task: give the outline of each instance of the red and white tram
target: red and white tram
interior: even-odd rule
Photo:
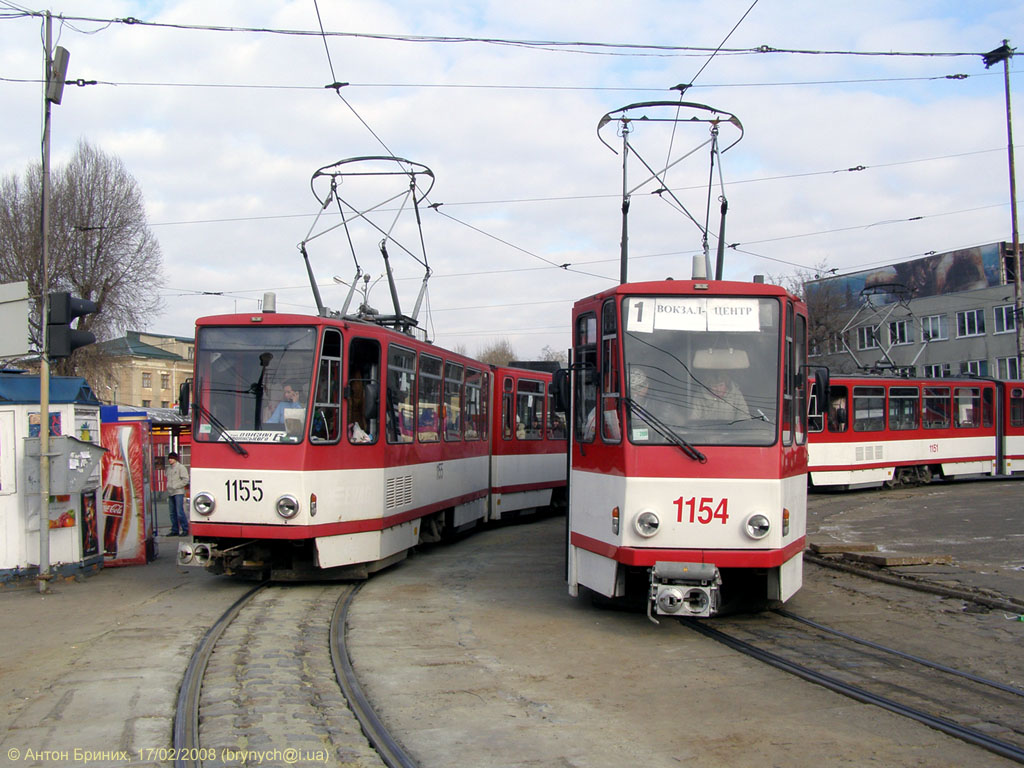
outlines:
[[[672,280],[621,285],[577,302],[573,311],[573,433],[570,448],[568,579],[570,595],[582,586],[609,598],[644,593],[650,615],[709,616],[742,604],[754,607],[788,599],[801,587],[807,493],[806,368],[807,309],[799,299],[778,286],[710,280]]]
[[[548,408],[550,373],[493,367],[373,322],[268,312],[208,317],[197,320],[194,380],[181,402],[192,402],[193,422],[190,523],[193,541],[179,544],[178,563],[204,566],[212,572],[286,578],[319,577],[359,578],[399,560],[418,543],[435,541],[483,521],[550,504],[553,494],[564,493],[566,440],[544,423],[558,419]],[[492,384],[515,395],[509,400],[492,397]],[[492,411],[511,432],[491,428]]]
[[[492,367],[493,401],[502,405],[492,409],[489,520],[499,520],[549,506],[564,508],[566,479],[566,414],[555,409],[551,389],[552,374],[559,366],[538,365],[528,370],[512,367]]]
[[[928,379],[892,378],[865,375],[832,377],[826,407],[811,401],[809,467],[811,484],[816,487],[850,487],[927,483],[935,477],[947,478],[968,475],[1006,476],[1024,472],[1024,386],[1019,382],[1005,382],[975,378],[950,378]]]

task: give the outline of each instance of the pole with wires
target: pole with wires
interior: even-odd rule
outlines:
[[[625,284],[627,280],[628,265],[628,216],[630,205],[630,195],[627,182],[627,164],[629,152],[629,146],[628,137],[631,130],[628,119],[623,118],[621,124],[623,144],[622,175],[623,189],[621,211],[622,216],[621,225],[620,254],[620,284]]]
[[[1016,344],[1017,378],[1024,378],[1024,321],[1024,299],[1022,293],[1021,257],[1016,196],[1015,166],[1012,124],[1009,71],[1009,61],[1014,54],[1015,49],[1009,48],[1008,41],[1004,39],[1000,47],[984,55],[983,60],[987,70],[994,64],[1002,62],[1004,66],[1004,84],[1008,145],[1009,184],[1010,200],[1012,253],[1014,280]]]

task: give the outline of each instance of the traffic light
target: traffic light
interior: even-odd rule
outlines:
[[[66,292],[49,293],[49,309],[47,323],[47,339],[48,355],[51,360],[68,358],[75,349],[94,343],[96,339],[92,332],[70,328],[70,324],[75,318],[96,312],[98,308],[94,302],[74,297]]]

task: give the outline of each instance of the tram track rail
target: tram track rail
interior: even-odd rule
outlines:
[[[330,650],[338,682],[361,726],[365,735],[388,768],[417,768],[417,764],[407,754],[381,721],[363,691],[350,659],[345,639],[345,630],[350,606],[361,585],[356,585],[338,601],[331,623],[331,633]]]
[[[988,609],[1004,611],[1017,614],[1024,612],[1024,601],[1008,596],[998,596],[965,587],[950,587],[903,574],[888,574],[878,570],[805,551],[803,555],[804,561],[821,567],[912,590],[973,603]]]
[[[173,732],[173,761],[176,768],[200,768],[217,749],[204,748],[201,730],[204,680],[211,661],[228,629],[249,608],[256,611],[255,600],[275,587],[269,582],[264,582],[245,593],[214,622],[197,645],[182,680],[177,701]],[[345,700],[334,703],[334,707],[347,705],[358,724],[355,735],[361,731],[381,762],[389,768],[416,768],[417,764],[403,749],[397,740],[388,730],[371,705],[360,684],[348,652],[345,636],[349,610],[360,585],[343,585],[330,613],[327,648],[338,689],[334,695]],[[300,660],[286,674],[309,675],[308,665]],[[247,678],[248,657],[232,662],[240,666],[238,677]],[[315,695],[316,706],[325,709],[333,706],[321,695]],[[235,648],[224,649],[226,654],[246,657]],[[258,624],[267,620],[265,615],[253,620]],[[257,665],[265,661],[257,656],[251,661]],[[300,679],[297,684],[308,684]]]
[[[683,625],[738,652],[860,702],[876,706],[912,720],[1008,759],[1024,764],[1024,733],[1019,724],[1024,721],[1024,689],[966,672],[835,629],[785,610],[779,610],[756,619],[753,626],[727,621],[717,623],[716,627],[696,619],[680,619]],[[1013,740],[998,737],[984,730],[956,721],[969,717],[969,713],[949,705],[946,712],[909,703],[905,699],[915,697],[915,691],[904,681],[880,681],[865,672],[854,682],[821,668],[831,666],[848,678],[852,669],[879,667],[878,653],[896,661],[880,668],[896,671],[896,666],[905,662],[924,668],[929,673],[939,673],[956,680],[946,690],[965,690],[957,687],[972,684],[995,694],[974,694],[972,701],[984,701],[993,695],[1002,697],[1000,707],[1011,712],[1011,716],[1002,715],[1004,722],[996,726],[1013,734]],[[809,661],[807,653],[798,660],[798,646],[811,647],[814,643],[806,637],[798,641],[793,626],[864,648],[876,656],[858,661],[845,650],[836,651],[834,645]],[[930,690],[924,699],[943,700],[942,694]],[[920,685],[935,686],[935,679],[917,678]],[[788,621],[788,627],[779,627],[775,617]],[[740,637],[743,632],[756,636],[753,640]],[[904,677],[914,677],[902,668],[898,673]],[[731,625],[735,632],[725,631],[720,625]],[[902,693],[903,701],[892,693]]]

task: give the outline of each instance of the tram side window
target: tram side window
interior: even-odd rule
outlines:
[[[1010,390],[1009,406],[1009,417],[1011,426],[1019,427],[1024,426],[1024,388],[1015,387]]]
[[[889,389],[889,427],[893,430],[910,430],[917,429],[919,425],[919,390],[915,387],[898,387],[894,386]]]
[[[615,443],[620,441],[621,434],[619,408],[620,396],[620,371],[615,301],[612,299],[605,302],[602,308],[601,400],[602,420],[602,437],[605,442]]]
[[[320,364],[317,379],[310,431],[310,440],[315,443],[334,442],[339,441],[341,429],[341,389],[342,340],[340,332],[335,329],[329,328],[324,331],[321,347]]]
[[[538,440],[543,437],[544,401],[544,382],[520,378],[517,385],[516,400],[516,429],[517,439]]]
[[[486,400],[483,394],[486,390],[487,374],[473,368],[466,368],[465,403],[465,440],[478,440],[486,438],[487,431],[486,424]]]
[[[957,387],[954,391],[955,409],[954,414],[956,427],[963,428],[978,427],[981,423],[981,393],[978,387]]]
[[[885,387],[853,387],[853,429],[857,432],[885,430]]]
[[[550,440],[564,440],[567,438],[566,429],[566,417],[564,411],[556,411],[555,407],[554,394],[551,390],[551,386],[549,384],[547,396],[547,438]]]
[[[351,341],[349,351],[348,381],[345,394],[347,405],[347,428],[349,441],[354,444],[368,444],[377,442],[379,431],[380,354],[380,344],[374,340],[358,338]]]
[[[455,363],[447,362],[445,366],[444,399],[443,413],[444,419],[444,433],[446,441],[457,441],[461,439],[462,433],[462,399],[463,377],[464,370],[463,366]]]
[[[994,423],[994,403],[995,391],[994,387],[987,387],[982,392],[982,426],[986,428],[992,427]]]
[[[592,442],[594,438],[597,404],[597,319],[595,314],[589,313],[577,318],[575,333],[575,348],[574,359],[579,368],[576,375],[575,410],[574,418],[576,439],[579,441]]]
[[[793,441],[794,419],[794,397],[795,391],[794,382],[794,310],[792,302],[787,302],[786,312],[783,385],[782,434],[782,445],[791,445]]]
[[[512,377],[505,377],[503,381],[502,408],[502,438],[508,440],[512,438],[514,431],[514,383]]]
[[[950,424],[951,404],[950,391],[949,387],[924,387],[923,400],[922,425],[927,429],[949,428]]]
[[[801,445],[807,443],[807,434],[809,427],[807,416],[807,393],[809,386],[808,380],[806,331],[807,318],[799,313],[796,317],[795,340],[796,368],[797,377],[796,398],[796,442]]]
[[[830,432],[846,432],[848,425],[848,391],[846,386],[834,386],[830,388],[828,412],[828,427]]]
[[[416,379],[415,360],[415,353],[411,350],[396,346],[390,346],[388,356],[388,362],[385,422],[388,443],[413,443],[414,425],[414,404]]]
[[[420,442],[437,442],[439,438],[440,412],[442,389],[442,363],[441,359],[426,355],[420,355],[420,375],[417,414],[417,434]]]

